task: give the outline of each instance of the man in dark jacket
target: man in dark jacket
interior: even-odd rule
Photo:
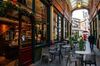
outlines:
[[[95,37],[91,34],[88,38],[88,40],[90,44],[91,52],[93,50],[93,46],[95,41]]]

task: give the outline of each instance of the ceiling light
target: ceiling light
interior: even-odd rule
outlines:
[[[77,7],[80,8],[81,6],[81,2],[78,2]]]

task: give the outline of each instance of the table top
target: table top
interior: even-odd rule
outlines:
[[[48,49],[55,49],[57,47],[53,46]]]
[[[75,53],[80,54],[91,54],[91,52],[83,51],[75,51]]]
[[[64,45],[61,47],[65,48],[69,48],[71,46],[69,45]]]
[[[65,43],[58,43],[56,44],[62,45]]]

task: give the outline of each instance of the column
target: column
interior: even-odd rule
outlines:
[[[54,17],[53,13],[54,9],[53,10],[53,5],[51,5],[50,8],[50,39],[52,43],[54,39],[53,36],[53,17]]]
[[[35,39],[35,16],[31,15],[30,16],[31,23],[32,29],[32,63],[35,63],[35,42],[36,44]],[[32,3],[32,11],[35,15],[35,0],[33,0]]]
[[[47,6],[47,42],[49,47],[51,43],[52,45],[52,31],[53,33],[52,29],[53,27],[52,26],[53,17],[51,16],[53,11],[53,7],[51,3],[50,5]],[[51,28],[51,27],[52,27],[52,28]]]
[[[98,15],[96,16],[97,20],[97,40],[99,37],[99,24]]]
[[[66,29],[65,24],[65,18],[63,18],[63,39],[65,39],[65,30],[66,32],[65,27]]]
[[[97,16],[97,48],[100,49],[100,24],[99,21],[100,23],[99,17],[97,14],[96,18]]]
[[[64,26],[65,28],[64,20],[64,16],[62,16],[61,19],[61,41],[65,40],[64,39]]]

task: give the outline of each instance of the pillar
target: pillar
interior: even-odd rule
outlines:
[[[53,43],[54,39],[53,34],[54,36],[53,31],[53,17],[54,17],[53,13],[54,9],[52,4],[50,7],[50,39],[53,44],[54,42]]]
[[[65,27],[66,29],[65,24],[65,18],[63,18],[63,39],[65,39],[65,30],[66,32]]]

